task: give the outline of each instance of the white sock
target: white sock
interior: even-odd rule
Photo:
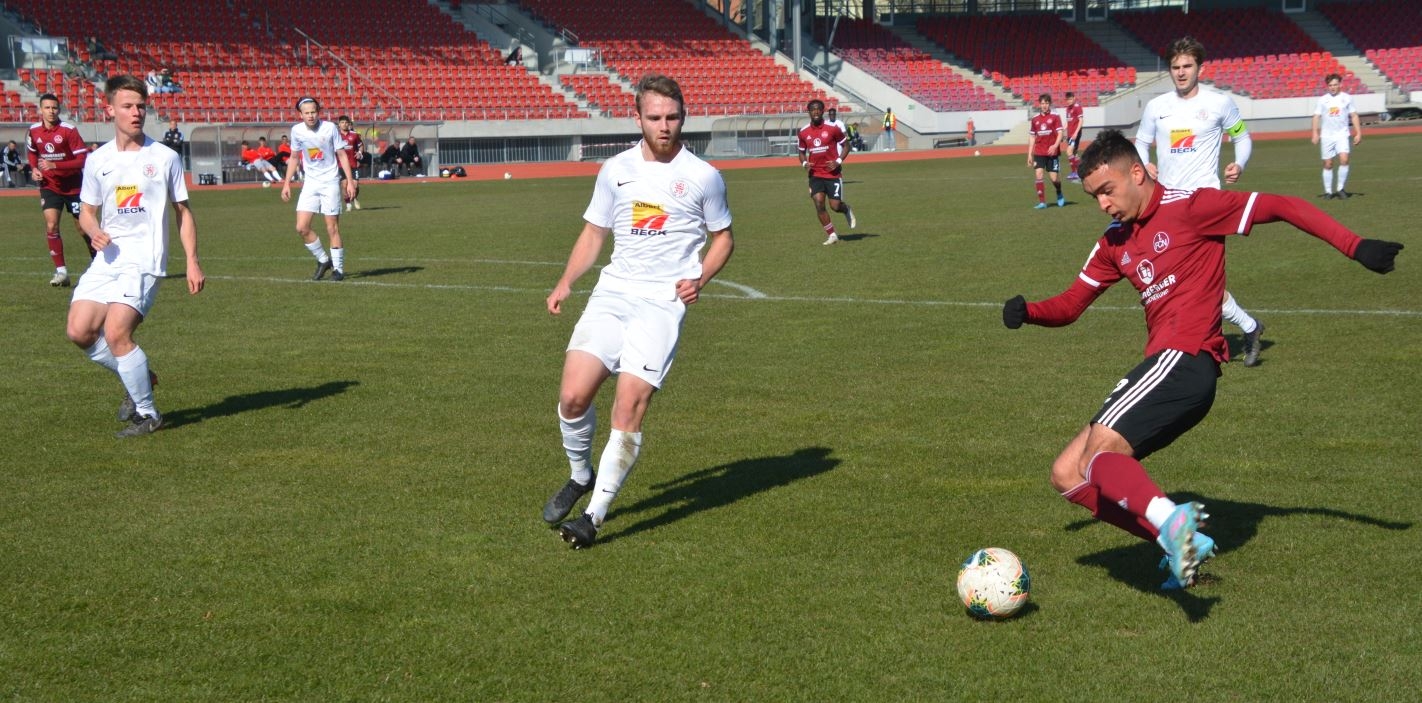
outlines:
[[[335,271],[343,272],[344,252],[343,248],[337,248],[333,247],[330,251],[330,253]]]
[[[630,473],[638,457],[642,442],[642,433],[632,433],[613,429],[600,460],[593,495],[585,512],[591,515],[594,525],[601,526],[611,503],[619,491],[625,479]]]
[[[590,406],[583,416],[569,420],[558,413],[564,448],[570,463],[570,478],[580,484],[586,485],[593,477],[591,464],[592,442],[596,427],[595,407]]]
[[[105,338],[101,334],[95,344],[84,351],[90,359],[107,369],[117,374],[118,368],[116,359],[108,346]]]
[[[55,269],[57,274],[68,276],[67,266],[60,266]],[[103,341],[103,338],[101,336],[100,341]]]
[[[1148,521],[1158,529],[1168,520],[1171,514],[1176,509],[1177,504],[1164,496],[1152,498],[1146,507],[1145,516]]]
[[[265,178],[269,181],[278,183],[279,179],[273,171],[268,171],[263,174]]]
[[[1348,178],[1350,167],[1347,165],[1340,165],[1338,168],[1338,185],[1337,190],[1341,191],[1345,190],[1345,186]]]
[[[129,354],[117,358],[117,372],[132,400],[139,415],[153,417],[160,415],[155,409],[147,357],[140,347],[136,346]]]
[[[321,243],[319,239],[305,245],[306,247],[319,262],[325,262],[330,260],[330,259]]]
[[[1330,167],[1322,170],[1323,187],[1324,193],[1328,194],[1333,192],[1333,171]]]
[[[1226,291],[1224,302],[1222,306],[1222,315],[1224,319],[1241,328],[1246,334],[1251,333],[1256,329],[1258,323],[1248,312],[1238,305],[1232,296]]]

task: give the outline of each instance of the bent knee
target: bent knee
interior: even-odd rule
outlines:
[[[1086,457],[1078,453],[1063,453],[1053,462],[1050,479],[1053,487],[1062,494],[1086,481]]]

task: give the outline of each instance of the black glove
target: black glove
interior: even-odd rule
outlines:
[[[1377,273],[1384,274],[1394,270],[1394,260],[1397,254],[1404,248],[1404,244],[1375,239],[1363,239],[1356,248],[1353,258],[1367,268]]]
[[[1006,301],[1003,308],[1003,321],[1005,326],[1010,329],[1016,329],[1021,327],[1027,318],[1027,307],[1025,299],[1022,295],[1018,295],[1013,298]]]

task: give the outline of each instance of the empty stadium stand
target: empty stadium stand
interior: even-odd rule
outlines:
[[[928,107],[938,111],[1006,110],[1009,106],[995,95],[955,72],[931,55],[911,46],[896,34],[869,20],[841,18],[834,29],[832,52]],[[822,44],[830,41],[828,21],[819,21],[813,27],[815,39]]]
[[[1337,73],[1343,76],[1344,91],[1355,94],[1371,92],[1364,84],[1293,22],[1281,13],[1261,8],[1193,10],[1188,14],[1176,9],[1113,13],[1114,20],[1149,48],[1163,55],[1173,41],[1187,34],[1196,38],[1206,47],[1206,61],[1201,80],[1231,91],[1260,99],[1315,96],[1321,93],[1321,79],[1327,73]]]
[[[519,4],[555,30],[570,29],[578,38],[578,47],[599,50],[604,66],[632,84],[649,71],[675,76],[683,90],[690,116],[801,113],[807,101],[817,97],[833,107],[838,101],[818,89],[684,1],[626,0],[615,3],[590,3],[583,0],[523,0]],[[599,106],[609,115],[631,114],[625,106]]]
[[[1073,91],[1083,106],[1099,105],[1099,96],[1135,84],[1135,69],[1124,64],[1059,16],[1047,14],[1030,15],[994,15],[921,18],[916,24],[919,33],[966,61],[977,71],[1014,93],[1025,103],[1033,103],[1043,92],[1059,98],[1063,92]]]
[[[1422,3],[1415,0],[1373,0],[1368,2],[1320,4],[1317,8],[1364,56],[1382,74],[1404,91],[1422,91]]]

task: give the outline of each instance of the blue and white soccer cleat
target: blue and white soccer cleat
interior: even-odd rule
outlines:
[[[1157,541],[1166,552],[1172,576],[1179,583],[1188,586],[1193,584],[1195,573],[1200,561],[1194,540],[1197,528],[1207,516],[1203,511],[1204,506],[1197,502],[1189,502],[1176,507],[1162,526]]]
[[[1199,556],[1199,564],[1202,564],[1214,555],[1215,549],[1215,543],[1213,539],[1200,532],[1195,532],[1193,543],[1196,551]],[[1161,590],[1167,591],[1180,590],[1187,587],[1176,579],[1173,572],[1161,586]],[[1157,567],[1161,570],[1170,570],[1170,556],[1164,556]]]
[[[1059,196],[1057,200],[1057,207],[1065,207],[1066,203],[1066,200],[1064,196]]]
[[[1038,204],[1034,206],[1034,209],[1046,209],[1047,207],[1046,203],[1044,202],[1039,202]]]

